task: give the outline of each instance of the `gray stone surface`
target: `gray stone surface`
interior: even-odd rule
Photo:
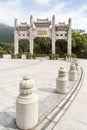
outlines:
[[[86,81],[87,75],[87,68],[86,63],[87,65],[87,60],[79,60],[81,65],[81,67],[82,65],[85,73],[84,78],[84,80],[82,86],[77,96],[74,101],[66,112],[65,114],[61,119],[56,125],[53,130],[59,130],[57,129],[62,130],[86,130],[87,128],[87,104],[86,106],[87,98],[87,79]]]
[[[40,59],[33,60],[19,59],[14,60],[12,59],[0,59],[0,113],[1,111],[0,118],[0,122],[1,126],[5,127],[10,128],[10,127],[15,129],[16,128],[15,123],[15,105],[16,99],[19,92],[19,84],[25,74],[31,76],[35,83],[35,87],[39,98],[39,121],[40,121],[54,108],[55,104],[58,104],[64,96],[65,95],[61,96],[60,94],[55,93],[56,81],[57,73],[60,66],[64,66],[62,65],[65,64],[65,68],[69,67],[69,63],[68,63],[65,61],[57,60],[59,61],[54,61],[46,60],[47,58],[46,59],[42,58],[43,59],[38,60]],[[47,109],[44,109],[45,108]]]
[[[58,123],[57,125],[53,122],[44,117],[49,116],[50,112],[55,108],[56,105],[58,108],[58,104],[62,102],[60,101],[63,100],[65,96],[65,94],[62,95],[55,92],[56,86],[56,79],[58,71],[59,68],[64,66],[64,68],[68,70],[70,65],[70,63],[63,60],[50,61],[43,58],[41,59],[31,60],[21,59],[17,60],[7,59],[0,59],[0,130],[18,130],[15,124],[15,106],[16,98],[19,92],[19,83],[22,79],[25,74],[27,74],[32,77],[33,81],[34,79],[36,91],[39,98],[39,122],[43,120],[42,124],[35,128],[35,130],[39,130],[43,127],[44,128],[48,130],[52,130],[50,129],[54,126],[55,129],[53,130],[59,130],[57,129],[64,130],[72,130],[68,128],[75,128],[74,126],[76,126],[76,128],[80,128],[78,125],[80,125],[83,129],[81,130],[87,130],[83,128],[87,128],[86,125],[81,125],[82,124],[86,124],[87,120],[86,117],[87,117],[86,111],[87,109],[85,105],[87,99],[86,98],[87,93],[86,92],[86,80],[84,83],[83,89],[81,89],[82,92],[78,94],[80,94],[79,99],[77,95],[77,99],[78,99],[74,105],[73,110],[68,113],[66,117],[66,113],[69,111],[67,111],[62,118]],[[81,63],[84,67],[85,72],[87,72],[86,67],[86,60],[80,61]],[[70,81],[69,84],[69,89],[71,89],[74,84],[74,82]],[[79,117],[77,118],[75,118],[75,116]],[[45,118],[46,120],[44,121],[43,119]],[[67,124],[68,120],[69,122],[67,126]],[[73,122],[72,119],[72,115],[73,117]],[[78,107],[74,107],[78,105]],[[63,118],[65,118],[65,120],[64,120]],[[70,125],[71,123],[72,125],[72,126]],[[67,74],[68,76],[68,71]],[[81,112],[81,117],[80,115]],[[81,118],[82,115],[82,120]],[[71,119],[70,117],[71,115]],[[61,125],[62,123],[62,127]]]

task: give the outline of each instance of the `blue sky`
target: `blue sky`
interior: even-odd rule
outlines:
[[[56,24],[58,24],[58,22],[64,22],[65,20],[66,24],[68,22],[68,18],[72,18],[72,28],[79,29],[85,29],[87,32],[87,0],[0,0],[0,23],[5,23],[9,25],[14,25],[14,19],[17,18],[19,23],[21,22],[25,22],[29,23],[29,18],[32,13],[33,17],[33,18],[35,22],[36,18],[49,18],[51,21],[53,13],[56,17]]]

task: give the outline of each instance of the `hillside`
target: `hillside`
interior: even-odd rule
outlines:
[[[0,42],[13,42],[14,41],[14,37],[13,32],[14,32],[14,28],[5,24],[1,23],[0,24]]]

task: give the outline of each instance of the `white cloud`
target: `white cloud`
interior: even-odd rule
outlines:
[[[35,5],[33,6],[35,7],[32,7],[33,5],[29,5],[29,6],[33,8],[30,8],[28,6],[27,10],[28,11],[24,10],[24,5],[23,7],[22,2],[24,2],[24,0],[18,0],[12,1],[14,0],[8,0],[8,2],[1,2],[0,0],[0,24],[1,22],[3,23],[10,24],[8,25],[12,25],[14,24],[14,20],[16,16],[18,19],[18,21],[24,21],[24,18],[29,24],[29,16],[32,14],[34,18],[34,20],[37,18],[46,18],[48,17],[51,21],[53,13],[56,17],[56,25],[59,22],[64,22],[64,20],[67,24],[68,22],[68,18],[71,17],[72,19],[72,28],[86,29],[87,31],[87,17],[84,15],[87,15],[87,4],[81,5],[80,6],[80,7],[75,10],[72,4],[72,8],[69,7],[69,2],[63,3],[65,2],[57,2],[55,3],[54,1],[53,5],[49,6],[49,5],[48,6],[51,7],[46,10],[38,9],[41,4],[42,5],[43,5],[47,7],[47,4],[51,4],[50,3],[50,1],[53,1],[51,0],[35,0],[37,5]],[[27,0],[25,0],[26,3]],[[38,4],[39,4],[40,4],[39,7]]]
[[[0,5],[0,23],[4,23],[13,25],[14,23],[14,19],[15,17],[19,17],[21,14],[21,12],[19,8],[20,6],[21,0],[17,0],[13,1],[11,0],[7,0],[9,1],[3,2],[1,0]]]
[[[8,0],[7,4],[11,6],[15,6],[21,3],[21,0],[17,0],[13,1],[14,0]]]
[[[51,0],[35,0],[37,4],[44,5],[48,4],[50,1]]]
[[[68,23],[68,19],[71,18],[72,20],[72,28],[83,29],[87,31],[87,17],[85,16],[85,12],[87,12],[87,4],[79,6],[81,7],[76,9],[76,10],[72,8],[69,8],[69,3],[65,3],[63,2],[59,3],[59,2],[55,4],[52,8],[47,10],[47,13],[46,11],[42,12],[44,11],[40,11],[36,10],[32,11],[35,19],[35,17],[40,18],[47,18],[47,17],[51,19],[49,20],[51,20],[53,13],[56,17],[55,16],[56,20],[56,24],[58,24],[58,22],[66,22],[66,24]]]
[[[70,3],[66,3],[62,2],[60,3],[56,3],[56,4],[53,8],[53,10],[52,8],[50,12],[49,10],[49,14],[55,14],[56,18],[56,23],[60,22],[64,22],[64,20],[67,24],[68,22],[68,18],[72,18],[72,28],[86,29],[87,32],[87,17],[85,15],[87,11],[87,4],[81,5],[79,9],[78,7],[75,11],[73,8],[73,5],[72,8],[69,8],[68,5]]]

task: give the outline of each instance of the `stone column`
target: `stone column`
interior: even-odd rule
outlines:
[[[75,63],[77,72],[78,74],[82,73],[79,71],[81,71],[78,59]]]
[[[30,53],[33,54],[33,16],[31,14],[30,19]]]
[[[68,93],[69,89],[68,88],[68,78],[66,74],[66,70],[64,68],[60,68],[60,70],[58,72],[58,76],[56,80],[56,91],[60,93]]]
[[[18,38],[17,25],[17,19],[15,19],[15,21],[14,25],[15,23],[14,27],[15,25],[14,29],[15,27],[14,32],[14,53],[17,54],[18,52]]]
[[[68,31],[68,43],[67,50],[67,54],[71,55],[72,53],[72,44],[71,41],[72,43],[71,36],[71,32],[72,34],[71,30],[72,32],[71,27],[71,18],[69,18],[68,23],[68,28],[69,26]]]
[[[53,15],[52,18],[52,54],[55,53],[55,15]]]
[[[20,93],[17,98],[16,103],[16,123],[18,127],[19,128],[25,130],[30,129],[36,126],[38,122],[38,99],[37,95],[32,91],[34,91],[33,88],[34,83],[33,85],[33,80],[25,76],[21,82],[20,83]]]
[[[71,64],[69,72],[69,80],[72,81],[76,81],[77,79],[77,73],[75,64],[73,64],[75,63]]]

